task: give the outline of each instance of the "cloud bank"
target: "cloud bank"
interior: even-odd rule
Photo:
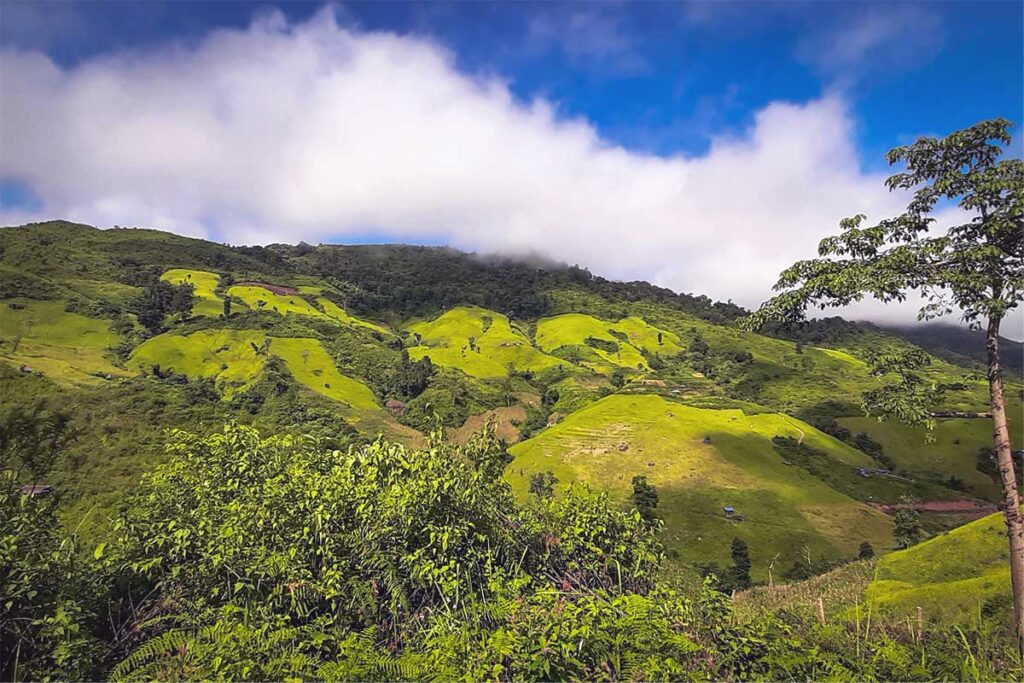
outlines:
[[[607,277],[648,281],[753,307],[768,295],[778,273],[796,259],[814,255],[817,241],[843,217],[861,211],[876,219],[898,211],[902,199],[885,191],[881,177],[860,171],[849,114],[842,99],[827,97],[804,104],[774,103],[758,113],[751,128],[738,137],[715,139],[706,155],[694,158],[642,154],[608,143],[586,120],[562,118],[554,101],[517,102],[500,77],[461,74],[449,52],[427,39],[346,28],[327,9],[306,23],[290,25],[278,14],[263,15],[247,29],[214,31],[197,43],[106,55],[63,70],[37,51],[5,51],[0,58],[0,176],[28,184],[41,200],[43,217],[63,217],[100,226],[147,226],[234,243],[339,241],[369,234],[396,241],[440,242],[475,251],[534,252],[587,267]],[[0,224],[18,223],[28,216],[6,214]]]

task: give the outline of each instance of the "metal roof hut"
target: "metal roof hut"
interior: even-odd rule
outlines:
[[[19,490],[22,495],[37,498],[49,496],[52,492],[52,486],[44,484],[34,484],[21,486]]]

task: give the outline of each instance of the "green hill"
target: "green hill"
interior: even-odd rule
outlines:
[[[5,406],[43,401],[67,413],[80,437],[70,449],[72,463],[56,479],[69,501],[68,521],[96,506],[91,524],[100,534],[108,513],[152,464],[165,428],[187,426],[203,431],[234,420],[272,432],[310,433],[336,447],[371,441],[381,434],[416,445],[440,425],[453,438],[497,415],[508,438],[524,437],[506,474],[524,496],[530,474],[551,469],[563,483],[583,480],[628,507],[632,476],[645,475],[659,489],[667,550],[676,568],[728,560],[728,545],[734,535],[749,541],[757,579],[785,568],[802,552],[822,561],[851,557],[864,539],[881,551],[890,546],[890,520],[866,504],[897,501],[906,492],[925,499],[994,498],[998,492],[978,453],[988,442],[984,420],[940,422],[931,445],[917,429],[865,419],[859,409],[860,394],[878,384],[863,361],[871,348],[909,348],[906,341],[873,328],[831,319],[799,338],[748,333],[734,324],[743,309],[642,283],[610,282],[579,268],[544,262],[526,263],[430,247],[322,245],[231,247],[150,230],[103,230],[59,221],[0,230],[0,391]],[[928,371],[935,382],[949,385],[947,408],[985,410],[986,390],[973,371],[936,358]],[[1007,389],[1015,443],[1021,442],[1021,383],[1011,378]],[[194,298],[190,308],[172,302],[187,282]],[[725,506],[734,507],[743,520],[725,517]]]
[[[512,328],[508,318],[502,314],[477,307],[458,306],[431,321],[410,324],[407,329],[415,336],[417,344],[409,348],[409,355],[415,359],[429,357],[435,364],[458,369],[473,377],[482,378],[506,377],[511,372],[537,372],[550,368],[567,365],[564,361],[537,351],[523,333]]]
[[[891,524],[887,517],[835,490],[803,469],[787,464],[773,446],[772,437],[789,436],[821,450],[834,466],[871,466],[869,457],[790,417],[770,413],[750,415],[740,410],[713,410],[690,407],[655,396],[612,395],[568,416],[563,422],[510,449],[515,458],[505,471],[516,490],[525,496],[531,474],[551,470],[563,485],[579,480],[596,489],[605,490],[625,503],[632,492],[632,477],[642,475],[659,489],[658,512],[665,522],[664,537],[669,547],[677,549],[679,562],[690,564],[712,561],[728,564],[730,540],[737,536],[749,542],[755,577],[767,578],[767,565],[778,558],[777,566],[790,565],[807,547],[813,555],[831,559],[853,556],[863,539],[881,548],[891,546]],[[731,516],[724,511],[728,505],[736,510]]]
[[[1009,554],[1003,514],[997,513],[955,529],[917,545],[882,557],[877,563],[874,578],[867,587],[865,595],[868,604],[884,615],[897,618],[914,614],[917,607],[921,607],[927,620],[935,623],[973,625],[986,614],[999,611],[1009,606],[1011,593],[1008,559]]]
[[[46,374],[59,382],[72,384],[95,383],[109,376],[125,375],[127,371],[114,365],[106,356],[107,350],[118,343],[118,337],[111,329],[110,321],[87,316],[67,310],[67,303],[60,301],[35,301],[23,298],[14,298],[0,304],[0,358],[14,365]]]

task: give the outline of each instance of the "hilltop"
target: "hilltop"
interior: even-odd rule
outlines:
[[[165,428],[211,431],[231,420],[267,431],[309,434],[334,449],[382,436],[416,447],[441,426],[456,441],[491,420],[511,448],[505,476],[524,497],[532,475],[550,471],[557,477],[556,496],[571,482],[583,482],[629,508],[632,477],[645,476],[658,488],[669,567],[691,577],[700,562],[726,563],[732,537],[746,539],[756,580],[782,570],[804,555],[823,565],[852,558],[863,540],[883,552],[892,547],[891,520],[882,506],[910,494],[924,500],[998,500],[998,490],[985,448],[989,429],[984,420],[942,420],[930,445],[922,431],[862,416],[859,396],[879,383],[864,363],[868,349],[909,347],[910,341],[875,327],[831,319],[767,336],[744,331],[736,324],[744,309],[640,282],[611,282],[572,265],[482,257],[434,247],[320,245],[232,247],[151,230],[104,230],[59,221],[0,230],[0,387],[6,407],[42,401],[69,415],[77,434],[68,462],[52,483],[65,500],[64,520],[100,538],[123,497],[160,459]],[[984,411],[986,387],[974,369],[937,350],[928,371],[933,381],[946,385],[948,409]],[[1021,439],[1021,382],[1009,378],[1014,438]],[[939,529],[963,520],[934,513],[928,524]]]

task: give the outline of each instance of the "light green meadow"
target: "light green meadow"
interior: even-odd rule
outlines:
[[[215,289],[219,283],[220,275],[207,271],[183,269],[172,269],[163,273],[161,279],[175,285],[186,283],[193,285],[195,300],[192,313],[196,315],[215,317],[222,315],[223,311],[223,300],[215,294]]]
[[[997,513],[960,527],[907,549],[889,554],[877,560],[875,579],[867,587],[866,597],[872,608],[891,618],[915,619],[917,607],[921,606],[925,620],[947,624],[976,625],[987,602],[1003,599],[1008,606],[1011,592],[1008,559],[1009,554],[1003,513]]]
[[[333,361],[318,340],[305,338],[274,338],[271,343],[270,352],[283,360],[294,377],[305,386],[327,397],[347,404],[355,408],[376,409],[379,405],[373,392],[364,383],[343,375],[338,371]]]
[[[0,357],[15,366],[27,366],[59,382],[74,384],[90,384],[102,381],[100,377],[126,375],[125,370],[117,367],[107,358],[108,350],[119,343],[119,337],[111,331],[109,322],[65,311],[66,302],[60,301],[39,301],[19,298],[0,303]]]
[[[254,381],[271,355],[281,358],[297,381],[314,392],[356,408],[377,409],[378,404],[373,393],[365,384],[341,374],[319,341],[307,338],[271,338],[258,330],[203,330],[187,336],[163,334],[146,341],[134,351],[131,364],[142,372],[155,365],[196,378],[212,378],[227,399]]]
[[[318,317],[323,317],[323,313],[297,294],[293,295],[280,295],[258,286],[246,286],[234,285],[228,289],[228,294],[238,298],[244,302],[246,306],[254,310],[272,311],[284,315],[290,313]]]
[[[507,317],[499,313],[478,307],[460,306],[448,311],[433,321],[416,323],[409,326],[409,331],[420,336],[420,344],[409,349],[409,355],[413,360],[428,356],[434,364],[456,368],[476,378],[507,377],[509,370],[534,372],[561,365],[568,365],[565,361],[545,354],[534,348],[527,337],[512,327]]]
[[[550,469],[563,486],[575,480],[608,492],[624,504],[629,504],[632,476],[643,475],[659,489],[659,512],[665,522],[662,538],[679,563],[691,565],[712,561],[725,565],[729,563],[729,545],[733,537],[741,537],[749,543],[755,577],[766,578],[768,565],[775,560],[776,576],[807,547],[816,558],[853,557],[864,539],[880,549],[892,547],[891,522],[887,516],[838,492],[800,468],[786,465],[771,443],[774,436],[790,436],[847,465],[871,466],[869,457],[798,420],[776,413],[749,415],[739,410],[715,410],[690,407],[653,395],[612,395],[570,414],[564,421],[509,449],[515,458],[505,473],[519,495],[526,495],[530,475]],[[732,505],[744,521],[729,520],[722,508]]]
[[[639,317],[629,317],[617,322],[607,322],[586,314],[570,313],[538,320],[535,338],[538,346],[544,351],[550,353],[562,347],[577,347],[577,351],[582,354],[582,363],[604,373],[616,367],[643,370],[650,369],[641,350],[654,353],[673,355],[683,351],[677,334],[653,327]],[[588,337],[616,344],[619,349],[614,352],[586,345]]]

